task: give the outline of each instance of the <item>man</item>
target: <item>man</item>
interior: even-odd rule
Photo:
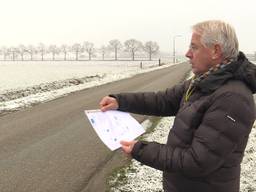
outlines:
[[[189,59],[194,75],[192,79],[161,92],[153,93],[125,93],[106,96],[101,100],[100,105],[102,111],[114,109],[135,113],[162,116],[176,116],[173,126],[169,133],[167,144],[160,144],[155,142],[133,141],[121,141],[123,151],[142,163],[149,166],[163,171],[163,185],[164,191],[173,192],[239,192],[240,174],[240,166],[249,135],[255,118],[255,108],[252,94],[256,92],[256,67],[251,63],[247,59],[243,53],[238,51],[238,41],[234,30],[228,23],[213,20],[199,23],[192,27],[193,31],[190,46],[186,55]]]

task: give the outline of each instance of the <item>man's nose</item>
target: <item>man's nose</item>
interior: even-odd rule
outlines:
[[[189,49],[185,55],[186,57],[191,59],[192,55],[190,49]]]

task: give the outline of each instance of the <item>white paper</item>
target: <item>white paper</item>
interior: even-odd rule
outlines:
[[[103,112],[99,110],[85,110],[85,114],[86,114],[92,126],[96,132],[97,134],[106,146],[110,148],[112,151],[117,149],[121,147],[120,142],[121,140],[128,141],[134,140],[137,137],[144,133],[145,131],[141,125],[128,113],[119,111],[112,110],[104,112]]]

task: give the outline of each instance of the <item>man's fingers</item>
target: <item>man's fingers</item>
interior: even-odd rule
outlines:
[[[105,111],[113,109],[113,104],[107,104],[109,105],[105,105],[101,107],[101,111],[105,112]]]
[[[107,111],[108,110],[104,107],[102,107],[99,109],[103,112]]]
[[[127,141],[120,141],[121,146],[122,144],[122,149],[126,154],[130,154],[131,152],[131,142]]]
[[[122,149],[125,153],[129,154],[127,153],[131,153],[129,152],[131,151],[129,146],[122,145]]]
[[[103,98],[99,103],[101,111],[106,112],[104,111],[116,109],[118,108],[118,104],[116,100],[117,99],[112,98],[108,96],[107,96]]]
[[[132,142],[128,141],[120,141],[120,144],[124,146],[130,146]]]
[[[100,102],[99,104],[100,106],[101,111],[103,111],[103,112],[107,111],[109,107],[107,106],[109,106],[109,102],[107,98],[108,97],[104,97]]]
[[[100,108],[102,112],[104,112],[108,110],[112,110],[111,109],[110,105],[108,105]]]
[[[108,104],[108,101],[106,97],[105,97],[100,101],[99,105],[102,107],[107,104]]]

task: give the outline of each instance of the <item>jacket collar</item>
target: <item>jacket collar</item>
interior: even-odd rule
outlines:
[[[240,52],[237,60],[232,62],[217,70],[208,75],[207,77],[196,84],[195,87],[204,93],[209,93],[213,92],[221,86],[226,82],[231,79],[234,79],[239,80],[245,83],[251,90],[254,94],[256,91],[256,66],[250,62],[248,60],[242,52]]]

